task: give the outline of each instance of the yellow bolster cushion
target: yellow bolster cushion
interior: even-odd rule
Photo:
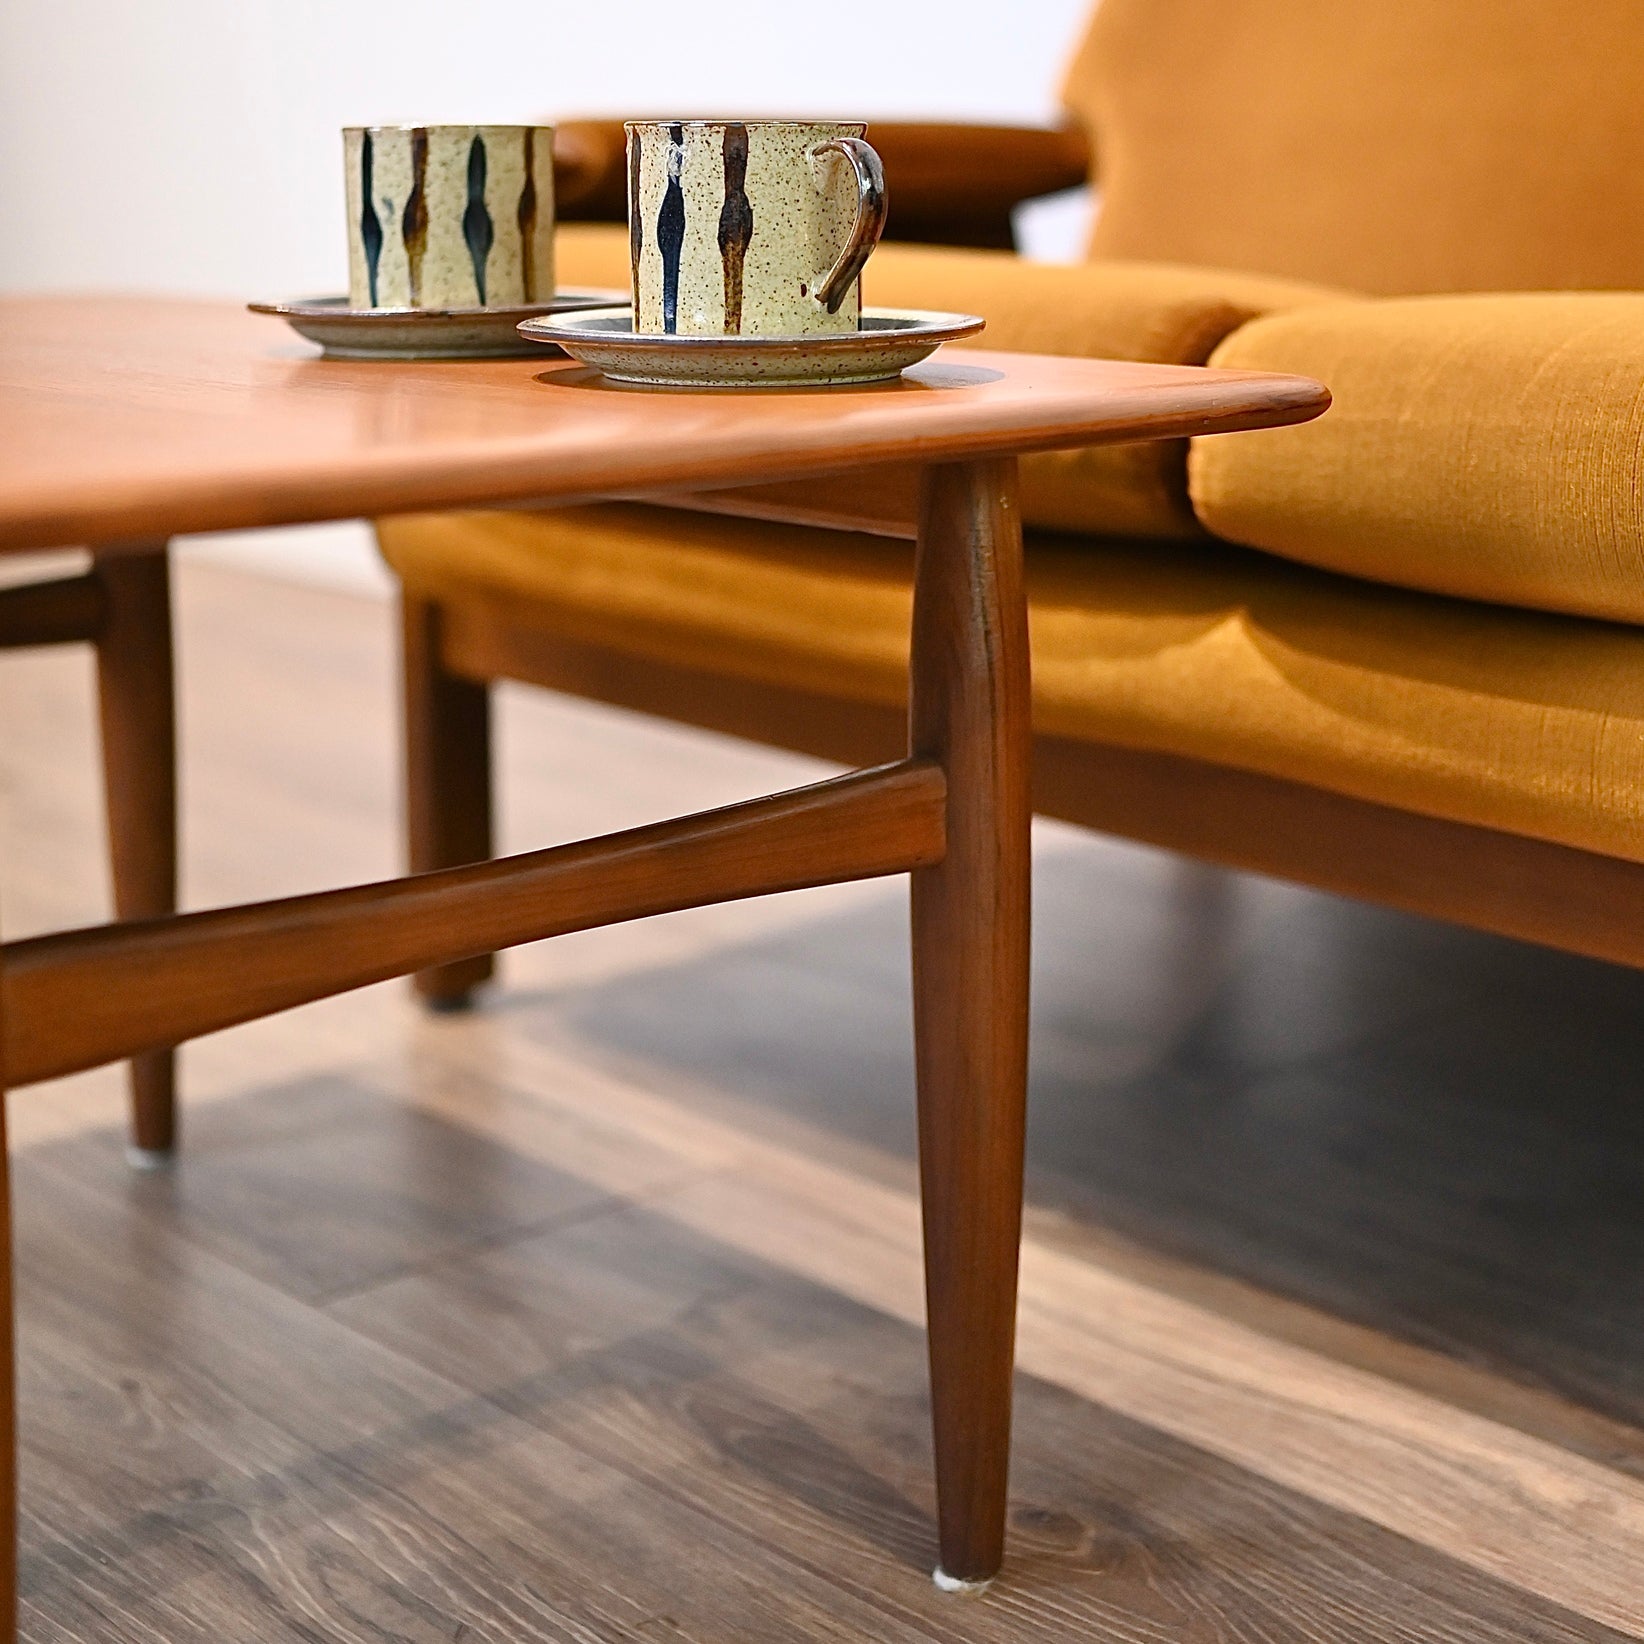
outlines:
[[[1223,545],[1102,542],[1034,535],[1027,548],[1035,724],[1044,735],[1176,753],[1297,781],[1406,809],[1644,861],[1644,633],[1619,625],[1525,612],[1376,587]],[[495,609],[510,621],[645,659],[862,702],[896,705],[906,701],[911,545],[882,538],[615,504],[546,511],[405,516],[377,522],[383,554],[409,587],[429,598]]]
[[[1213,355],[1216,365],[1305,372],[1330,384],[1334,405],[1315,425],[1196,440],[1189,464],[1192,501],[1202,523],[1220,536],[1323,567],[1411,588],[1543,609],[1644,623],[1644,293],[1419,298],[1331,305],[1260,319],[1228,339]]]
[[[1065,266],[1028,263],[1010,253],[943,249],[892,243],[877,250],[864,277],[866,298],[875,305],[972,312],[989,322],[976,346],[1025,352],[1201,365],[1227,335],[1252,317],[1305,304],[1339,301],[1338,291],[1273,278],[1142,263],[1112,263]],[[1202,536],[1186,497],[1184,441],[1173,441],[1053,453],[1026,459],[1022,465],[1024,519],[1032,526],[1103,534],[1193,539]],[[627,230],[610,224],[569,224],[559,230],[557,270],[564,285],[628,286]]]

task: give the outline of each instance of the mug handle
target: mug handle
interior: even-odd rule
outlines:
[[[858,195],[856,214],[844,248],[831,269],[817,284],[811,296],[831,314],[836,313],[855,283],[882,234],[886,222],[888,203],[881,160],[874,149],[861,137],[840,137],[819,143],[808,151],[811,159],[833,152],[845,156],[855,172]]]

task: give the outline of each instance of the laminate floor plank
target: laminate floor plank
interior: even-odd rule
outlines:
[[[260,1636],[447,1638],[461,1624],[479,1638],[642,1637],[655,1621],[708,1638],[1016,1638],[1213,1639],[1234,1628],[1274,1639],[1433,1639],[1597,1641],[1617,1635],[1033,1379],[1022,1382],[1012,1580],[973,1605],[936,1594],[925,1570],[933,1535],[922,1338],[919,1330],[641,1207],[610,1207],[548,1230],[456,1254],[315,1309],[199,1248],[187,1209],[124,1172],[111,1136],[92,1135],[34,1150],[23,1213],[48,1196],[73,1212],[73,1237],[45,1242],[23,1277],[33,1293],[50,1273],[53,1335],[94,1319],[104,1334],[43,1356],[55,1396],[31,1424],[30,1451],[51,1471],[29,1567],[30,1605],[121,1640],[195,1636],[244,1617]],[[125,1393],[147,1412],[119,1514],[99,1528],[72,1508],[110,1495],[101,1468],[128,1459],[96,1407]],[[213,1307],[151,1317],[113,1250],[147,1254],[145,1279],[174,1299],[194,1272]],[[223,1123],[273,1099],[272,1091],[220,1106]]]
[[[726,1523],[761,1522],[770,1541],[801,1559],[844,1533],[852,1565],[833,1578],[897,1591],[922,1574],[934,1536],[922,1334],[915,1328],[678,1226],[657,1211],[620,1210],[425,1271],[333,1305],[331,1312],[511,1411]],[[1414,1623],[1431,1639],[1604,1639],[1624,1636],[1250,1474],[1036,1379],[1021,1378],[1010,1578],[967,1613],[963,1638],[1035,1637],[1405,1639]],[[920,1582],[907,1597],[943,1624],[943,1601]]]
[[[189,1220],[149,1178],[131,1177],[104,1135],[42,1149],[55,1157],[19,1170],[19,1221],[32,1227],[58,1213],[51,1232],[34,1240],[19,1279],[30,1302],[24,1343],[27,1465],[24,1592],[33,1637],[164,1638],[614,1638],[654,1636],[682,1581],[692,1584],[692,1624],[713,1637],[781,1638],[922,1637],[769,1550],[757,1519],[738,1527],[704,1517],[599,1460],[196,1247]]]
[[[171,1225],[187,1227],[189,1242],[304,1300],[314,1301],[376,1284],[457,1252],[585,1213],[608,1200],[603,1191],[544,1163],[485,1145],[463,1130],[441,1124],[374,1087],[337,1075],[261,1089],[255,1102],[212,1103],[193,1117],[187,1143],[190,1169],[159,1173],[142,1189],[162,1205]],[[42,1148],[34,1155],[59,1173],[107,1187],[121,1139],[108,1133],[101,1154],[73,1144]]]
[[[236,1503],[188,1528],[202,1555],[198,1565],[170,1584],[133,1569],[125,1543],[98,1544],[68,1579],[30,1591],[31,1614],[42,1614],[41,1639],[90,1635],[153,1644],[178,1638],[481,1640],[494,1644],[533,1640],[691,1638],[768,1640],[885,1638],[900,1644],[931,1636],[770,1550],[755,1524],[732,1529],[648,1490],[629,1476],[477,1402],[459,1405],[419,1432],[388,1433],[383,1443],[261,1485],[296,1521]],[[177,1574],[169,1552],[159,1567]]]

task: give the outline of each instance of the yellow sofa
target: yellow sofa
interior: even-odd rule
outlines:
[[[1317,424],[1195,441],[1054,455],[1024,461],[1039,805],[1045,812],[1227,862],[1629,963],[1644,955],[1644,473],[1644,44],[1644,9],[1633,0],[1586,0],[1579,13],[1543,0],[1103,0],[1066,77],[1070,131],[1012,136],[879,127],[894,205],[919,238],[995,242],[1008,203],[1061,180],[1087,151],[1103,205],[1082,266],[1037,267],[1001,250],[887,244],[868,267],[868,300],[984,313],[987,347],[1291,370],[1326,380],[1336,404]],[[899,752],[909,629],[908,475],[863,487],[781,487],[672,505],[384,519],[379,540],[405,591],[414,863],[433,868],[490,851],[485,686],[513,677],[855,762]],[[616,216],[610,126],[569,129],[566,193],[573,211]],[[627,245],[615,222],[581,221],[561,230],[562,275],[573,283],[625,284]],[[422,979],[430,999],[457,1003],[486,972],[476,961]],[[954,179],[985,160],[987,184],[969,204]]]

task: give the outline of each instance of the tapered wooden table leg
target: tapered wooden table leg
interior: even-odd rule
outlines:
[[[168,559],[165,543],[147,552],[122,551],[97,557],[95,574],[103,589],[103,616],[96,640],[103,760],[115,906],[119,919],[147,918],[175,911],[177,882],[177,822],[174,676]],[[170,1161],[176,1145],[175,1050],[164,1048],[137,1056],[131,1061],[132,1115],[130,1158],[146,1169]]]
[[[931,467],[923,484],[916,565],[911,701],[911,750],[940,763],[948,777],[945,860],[912,874],[913,968],[927,1302],[940,1537],[939,1584],[952,1587],[984,1582],[997,1572],[1002,1556],[1006,1505],[1025,1115],[1029,956],[1030,688],[1015,461],[1007,458]]]

